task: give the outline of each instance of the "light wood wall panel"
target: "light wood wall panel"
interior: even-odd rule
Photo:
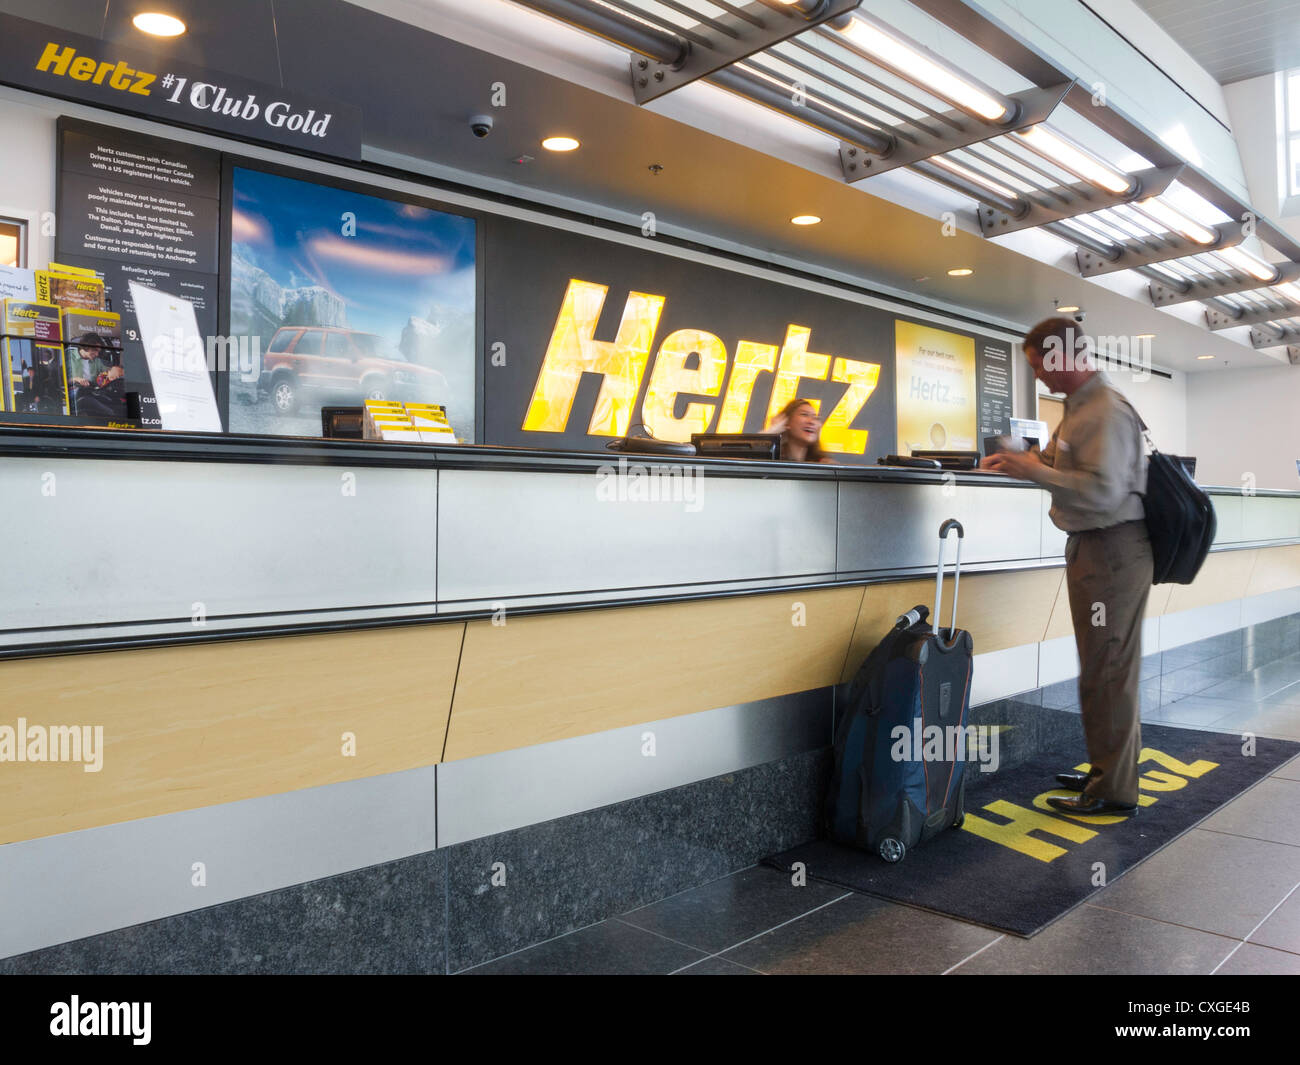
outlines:
[[[73,763],[0,763],[0,844],[429,765],[440,760],[464,624],[446,624],[309,636],[203,644],[0,662],[1,724],[15,727],[20,716],[31,725],[102,725],[104,767],[94,774]],[[342,755],[344,731],[356,734],[356,756]]]
[[[1068,595],[1068,587],[1063,575],[1057,599],[1044,638],[1050,640],[1073,635],[1073,626]],[[1162,584],[1151,587],[1143,618],[1159,617],[1167,611],[1173,585]]]
[[[848,679],[901,612],[934,599],[932,578],[886,584],[510,618],[502,626],[483,621],[0,662],[1,725],[103,725],[105,734],[104,769],[86,774],[80,764],[0,764],[0,843],[381,774],[504,750],[830,685]],[[966,576],[962,582],[958,624],[972,632],[978,654],[1072,634],[1063,567]],[[1300,586],[1300,545],[1212,554],[1195,585],[1153,587],[1147,616]],[[342,733],[357,734],[357,757],[341,756]],[[944,602],[951,605],[952,580],[946,580]]]
[[[1241,598],[1246,595],[1257,552],[1253,550],[1220,551],[1208,555],[1194,582],[1190,585],[1170,585],[1170,595],[1166,612],[1171,614]]]
[[[1300,544],[1268,548],[1261,548],[1255,551],[1256,562],[1245,594],[1254,596],[1300,586]]]
[[[1167,584],[1153,586],[1149,594],[1145,617],[1149,618],[1161,616],[1168,612],[1168,607],[1174,586]]]
[[[850,681],[874,646],[882,639],[899,616],[918,604],[933,604],[935,581],[931,579],[869,585],[865,587],[850,646],[841,670],[840,681],[844,683]],[[951,603],[952,583],[950,579],[944,584],[945,602]]]
[[[863,595],[860,586],[724,599],[510,618],[502,626],[479,620],[468,625],[444,757],[452,761],[835,684]],[[804,624],[794,624],[801,603]]]
[[[990,652],[1041,641],[1063,578],[1063,567],[1041,569],[965,576],[960,583],[957,625],[971,632],[976,653]],[[849,680],[872,649],[888,631],[898,616],[920,603],[933,608],[935,581],[931,579],[866,586],[852,644],[840,679]],[[949,577],[944,583],[941,626],[948,625],[953,602],[953,581]]]

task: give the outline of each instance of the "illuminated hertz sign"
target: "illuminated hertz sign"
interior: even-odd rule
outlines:
[[[718,336],[700,329],[680,329],[668,335],[659,344],[641,410],[641,422],[652,435],[663,440],[688,442],[692,433],[707,432],[717,413],[716,433],[742,433],[755,384],[761,372],[774,374],[765,422],[798,395],[799,378],[842,383],[849,387],[823,423],[821,442],[826,451],[864,455],[869,431],[849,428],[877,387],[881,365],[809,351],[810,328],[790,323],[781,346],[742,339],[737,344],[728,379],[729,349]],[[566,430],[583,373],[600,374],[602,380],[587,434],[620,438],[628,433],[667,297],[630,291],[615,339],[599,342],[593,338],[608,292],[608,286],[570,278],[522,427],[525,431],[559,433]],[[687,403],[680,417],[675,414],[681,393],[716,399]]]

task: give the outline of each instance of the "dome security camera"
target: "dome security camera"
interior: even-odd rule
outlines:
[[[475,115],[469,119],[470,130],[476,138],[481,139],[486,138],[492,130],[494,123],[493,117],[486,115]]]

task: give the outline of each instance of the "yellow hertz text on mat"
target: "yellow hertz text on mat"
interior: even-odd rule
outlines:
[[[1067,847],[1039,837],[1050,836],[1071,845],[1083,844],[1098,835],[1098,830],[1086,826],[1105,826],[1125,821],[1126,815],[1065,816],[1047,812],[1052,810],[1045,800],[1059,791],[1052,789],[1032,799],[1032,810],[1001,798],[983,806],[983,811],[1005,820],[1001,823],[968,812],[962,829],[1043,862],[1050,862],[1067,853]],[[1187,764],[1153,748],[1142,748],[1139,765],[1153,764],[1160,767],[1148,769],[1139,779],[1140,790],[1166,795],[1177,792],[1218,767],[1219,763],[1203,760]],[[1140,794],[1139,806],[1149,806],[1158,801],[1157,795]],[[1090,767],[1081,764],[1079,771],[1085,771]]]

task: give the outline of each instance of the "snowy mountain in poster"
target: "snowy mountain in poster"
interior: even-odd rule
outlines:
[[[319,435],[321,405],[354,405],[367,396],[443,404],[457,436],[473,440],[475,389],[475,221],[414,205],[241,168],[234,169],[230,305],[232,337],[258,337],[262,355],[256,381],[231,375],[230,430],[281,435]]]

